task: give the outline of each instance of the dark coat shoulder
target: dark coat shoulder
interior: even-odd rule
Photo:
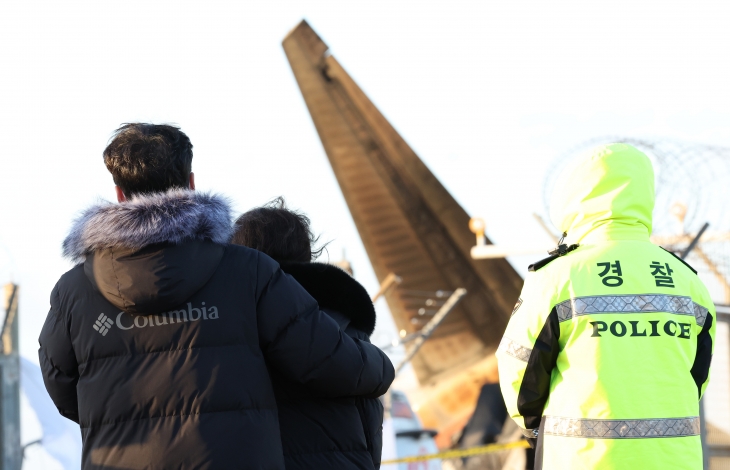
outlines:
[[[363,286],[342,269],[332,265],[321,263],[282,263],[282,270],[296,279],[319,304],[320,308],[327,310],[333,310],[347,316],[350,320],[350,326],[362,331],[370,336],[374,330],[376,322],[376,314],[371,298]]]
[[[380,467],[382,439],[383,405],[376,397],[356,397],[333,399],[316,397],[299,387],[293,387],[274,374],[274,389],[278,404],[282,439],[287,470],[301,470],[315,468],[324,470],[347,469],[373,470]],[[370,297],[364,287],[343,270],[335,266],[319,263],[282,263],[282,270],[299,282],[318,303],[321,309],[337,321],[346,334],[367,341],[375,326],[375,310]]]

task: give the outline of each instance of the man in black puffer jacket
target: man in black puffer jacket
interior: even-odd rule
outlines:
[[[379,399],[367,395],[342,398],[324,397],[295,383],[272,369],[274,391],[279,409],[279,417],[285,461],[287,470],[347,470],[351,469],[372,470],[381,467],[383,407]],[[268,205],[249,211],[238,219],[233,242],[260,250],[281,263],[282,270],[296,279],[317,301],[321,309],[334,319],[347,334],[362,341],[368,341],[374,329],[376,317],[372,301],[364,288],[346,272],[332,265],[310,262],[313,257],[312,246],[316,239],[310,229],[310,221],[305,215],[286,208],[283,199],[279,198]]]
[[[191,170],[192,144],[177,127],[134,124],[121,127],[105,152],[105,161],[116,181],[119,204],[101,204],[84,211],[64,243],[64,254],[80,263],[61,278],[51,294],[51,308],[41,333],[39,354],[46,387],[62,415],[81,424],[84,469],[284,469],[284,462],[275,400],[268,369],[321,397],[378,396],[385,392],[393,378],[393,366],[379,349],[344,334],[330,316],[320,311],[315,300],[270,258],[252,249],[226,244],[232,233],[230,210],[224,198],[195,192]]]

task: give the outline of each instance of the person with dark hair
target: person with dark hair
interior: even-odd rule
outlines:
[[[187,135],[174,126],[164,125],[138,124],[126,124],[117,129],[114,137],[103,153],[104,162],[115,183],[118,199],[122,202],[134,194],[149,194],[174,188],[185,189],[195,189],[194,176],[191,170],[193,154],[193,146]],[[142,154],[146,158],[139,158]]]
[[[279,409],[279,417],[285,461],[287,470],[313,469],[324,470],[358,469],[371,470],[380,468],[382,441],[383,405],[377,398],[367,395],[339,398],[323,397],[295,383],[276,371],[272,370],[273,387]],[[262,251],[280,263],[284,272],[292,276],[316,299],[323,311],[339,324],[346,334],[356,339],[367,342],[374,329],[376,317],[372,301],[364,288],[345,271],[332,265],[312,262],[321,252],[312,248],[317,239],[312,232],[309,219],[304,214],[288,209],[283,199],[279,198],[266,205],[246,212],[236,222],[236,230],[232,242]]]
[[[246,246],[262,252],[279,262],[287,262],[308,263],[320,256],[325,247],[314,250],[313,246],[319,241],[310,228],[310,219],[304,214],[288,209],[283,198],[279,197],[261,207],[253,209],[240,216],[235,223],[235,231],[231,243]]]
[[[89,208],[77,219],[63,245],[64,255],[79,264],[62,276],[51,293],[51,307],[39,339],[39,357],[46,387],[60,414],[80,424],[83,441],[82,469],[223,469],[284,469],[284,462],[277,411],[270,373],[310,392],[329,397],[381,396],[395,377],[392,364],[378,348],[345,333],[329,315],[320,310],[314,298],[263,252],[228,243],[233,233],[231,209],[224,197],[195,191],[191,168],[192,146],[187,136],[174,126],[135,123],[119,128],[104,152],[104,162],[115,180],[118,204],[105,203]]]

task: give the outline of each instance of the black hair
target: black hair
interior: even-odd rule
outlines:
[[[310,227],[311,221],[305,214],[287,208],[283,197],[279,197],[264,205],[248,211],[236,219],[235,230],[231,243],[246,246],[261,251],[280,263],[293,262],[308,263],[320,256],[326,246],[316,249],[312,248],[320,238],[315,236]]]
[[[127,123],[117,129],[103,153],[104,163],[113,177],[114,182],[127,197],[137,194],[160,192],[175,188],[188,188],[193,154],[190,138],[177,127],[170,125],[159,125],[143,123]]]

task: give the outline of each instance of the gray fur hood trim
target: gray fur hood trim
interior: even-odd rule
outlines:
[[[63,243],[63,255],[75,262],[82,262],[88,254],[99,250],[120,247],[131,249],[140,249],[149,245],[166,242],[178,244],[186,240],[203,240],[209,237],[214,243],[226,244],[233,234],[232,213],[229,201],[222,196],[182,189],[173,189],[165,192],[134,196],[131,200],[117,204],[105,202],[93,206],[85,210],[74,222],[69,234]]]

